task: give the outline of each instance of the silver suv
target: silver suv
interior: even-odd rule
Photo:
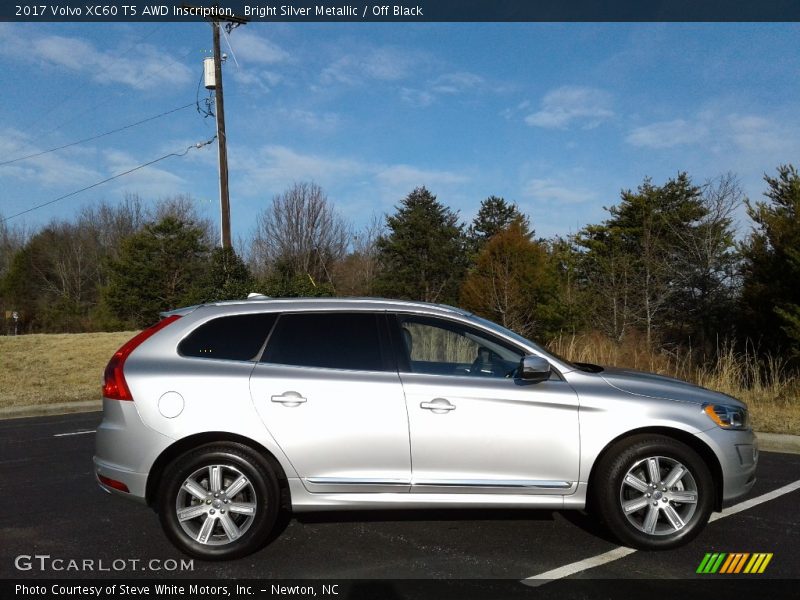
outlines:
[[[666,377],[565,361],[509,330],[464,311],[446,306],[376,299],[259,299],[203,305],[167,312],[162,321],[134,338],[113,355],[104,374],[104,418],[98,429],[94,467],[103,490],[153,505],[170,540],[187,554],[208,560],[245,556],[267,542],[280,510],[307,511],[359,509],[471,507],[498,509],[590,509],[623,544],[642,549],[668,549],[687,542],[701,531],[713,510],[747,493],[755,481],[757,447],[744,404],[731,397]]]

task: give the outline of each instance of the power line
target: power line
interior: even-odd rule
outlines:
[[[118,55],[98,73],[94,74],[97,79],[108,72],[130,51],[150,37],[165,25],[161,24],[136,40],[122,50],[116,53]],[[37,121],[41,121],[43,116],[48,115],[58,108],[63,108],[67,102],[71,100],[77,96],[77,92],[67,96],[66,98],[62,98],[51,104],[37,115]],[[38,139],[46,134],[41,134],[35,139]]]
[[[35,206],[10,216],[3,218],[0,222],[4,222],[55,203],[101,185],[108,182],[141,169],[159,162],[167,158],[174,156],[179,157],[184,156],[192,149],[198,149],[210,144],[217,138],[215,136],[204,142],[200,142],[189,146],[183,151],[170,153],[128,170],[117,174],[75,191],[69,193],[44,203]]]
[[[190,103],[185,105],[144,119],[100,134],[46,150],[0,162],[0,166],[3,166],[24,160],[34,158],[39,156],[94,140],[125,130],[179,111],[194,105],[196,103]]]
[[[38,140],[60,129],[66,125],[73,122],[87,113],[116,99],[115,97],[110,96],[88,107],[73,114],[72,118],[63,121],[55,127],[38,135],[34,140]],[[190,54],[196,50],[191,48],[177,59],[168,58],[169,62],[165,64],[160,68],[145,75],[138,81],[142,82],[145,81],[164,71],[168,66],[177,65]]]

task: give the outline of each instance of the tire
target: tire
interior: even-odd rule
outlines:
[[[280,493],[276,475],[271,467],[248,447],[238,444],[208,444],[182,455],[166,468],[158,494],[157,507],[162,526],[167,536],[176,547],[188,555],[204,560],[224,560],[242,557],[260,548],[267,539],[275,524],[279,512]]]
[[[591,501],[608,530],[626,546],[644,550],[666,550],[686,544],[700,533],[707,523],[713,507],[715,491],[710,471],[699,455],[687,445],[667,436],[647,434],[633,436],[615,445],[600,461],[592,481]]]

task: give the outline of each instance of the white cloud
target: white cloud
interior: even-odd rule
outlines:
[[[85,186],[105,177],[105,175],[92,167],[86,166],[85,159],[89,156],[93,157],[95,154],[93,149],[75,147],[55,153],[44,154],[40,156],[0,167],[3,176],[16,179],[24,184],[34,183],[52,189],[67,192],[74,188]],[[30,143],[26,134],[13,129],[4,129],[0,135],[0,155],[10,159],[40,152],[44,149]]]
[[[25,48],[12,46],[16,58],[68,70],[88,76],[93,81],[104,84],[123,84],[135,89],[160,89],[166,86],[177,87],[190,83],[193,78],[192,71],[185,65],[173,60],[162,51],[149,44],[138,44],[134,50],[122,55],[115,50],[103,50],[82,38],[53,35],[38,36],[34,34],[28,36]],[[8,30],[3,35],[7,38]]]
[[[744,151],[759,152],[789,152],[797,138],[797,126],[791,126],[785,123],[780,124],[770,119],[760,116],[731,114],[727,119],[727,130],[734,144]]]
[[[461,71],[462,72],[446,73],[434,78],[424,89],[405,87],[401,89],[401,98],[406,102],[415,106],[422,107],[431,106],[440,96],[450,96],[479,91],[485,88],[485,79],[473,73]]]
[[[761,155],[773,155],[791,151],[796,134],[797,126],[791,123],[778,122],[774,119],[759,115],[731,113],[724,114],[720,111],[706,110],[692,117],[657,122],[632,129],[624,140],[632,146],[653,149],[662,149],[680,146],[703,146],[710,152],[730,155],[731,149]]]
[[[540,110],[527,116],[524,120],[528,125],[545,128],[566,128],[574,122],[580,123],[585,128],[592,128],[614,116],[611,106],[612,100],[610,94],[597,88],[577,86],[562,86],[547,93],[542,100]]]
[[[459,185],[468,181],[469,177],[447,170],[426,169],[404,164],[380,164],[357,159],[300,153],[288,147],[277,145],[268,145],[254,151],[237,151],[229,163],[239,172],[235,178],[239,192],[247,196],[271,196],[298,181],[314,181],[329,190],[343,184],[352,189],[362,185],[371,191],[372,198],[384,202],[393,202],[407,194],[416,187],[424,185],[433,188]]]
[[[555,180],[546,178],[542,179],[532,179],[528,181],[524,188],[524,195],[536,200],[564,204],[579,204],[587,202],[595,198],[595,192],[582,188],[569,186]]]
[[[414,106],[421,107],[426,107],[431,105],[436,99],[436,95],[429,91],[412,88],[404,87],[400,89],[400,92],[402,100]]]
[[[271,41],[255,33],[240,28],[233,31],[228,37],[236,61],[240,62],[243,68],[250,64],[274,64],[289,61],[290,54]]]
[[[419,53],[388,46],[376,48],[364,48],[357,52],[340,56],[322,71],[321,78],[323,84],[339,83],[349,85],[357,85],[369,80],[388,81],[398,81],[406,78],[412,74],[420,59]]]
[[[468,178],[459,174],[444,170],[430,170],[417,168],[409,165],[400,164],[384,167],[379,167],[376,174],[376,179],[380,182],[393,188],[405,189],[409,191],[414,188],[423,185],[429,188],[441,185],[452,185],[466,182]]]
[[[364,167],[356,160],[340,158],[332,158],[308,154],[301,154],[287,147],[279,145],[266,145],[255,151],[238,150],[231,153],[231,168],[242,173],[237,179],[241,185],[240,190],[247,195],[271,195],[279,191],[297,181],[313,181],[329,186],[332,182],[361,173]]]
[[[114,186],[120,189],[129,189],[134,190],[146,197],[153,197],[157,198],[172,194],[179,193],[185,190],[187,186],[186,180],[168,170],[167,161],[174,159],[171,157],[162,162],[143,168],[114,181]],[[103,158],[108,167],[108,172],[115,175],[131,169],[146,161],[120,150],[112,149],[103,152]],[[174,157],[175,162],[182,159],[178,157]]]
[[[708,130],[704,123],[692,122],[682,119],[675,119],[668,121],[663,121],[635,128],[626,136],[626,141],[633,146],[649,148],[668,148],[680,145],[693,144],[703,141],[708,134]]]
[[[241,85],[256,89],[257,91],[268,92],[284,80],[282,75],[266,69],[235,69],[229,72],[234,81]]]
[[[329,112],[318,112],[300,109],[288,109],[284,108],[279,110],[277,113],[282,121],[290,123],[292,127],[299,126],[311,131],[324,132],[331,132],[337,129],[340,123],[340,119],[337,114]]]
[[[468,72],[456,72],[454,73],[448,73],[441,75],[434,80],[431,87],[432,91],[438,94],[457,94],[465,91],[479,88],[483,86],[485,82],[483,78],[475,74]]]

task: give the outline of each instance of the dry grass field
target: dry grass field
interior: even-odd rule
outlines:
[[[111,333],[63,334],[40,334],[13,336],[0,336],[0,408],[101,399],[101,383],[104,368],[111,356],[122,344],[133,336],[134,332],[116,332]]]
[[[758,431],[800,434],[800,380],[788,376],[780,361],[774,360],[760,366],[752,355],[735,353],[730,349],[723,350],[716,364],[706,369],[691,368],[692,358],[688,353],[679,354],[657,353],[648,350],[644,344],[636,341],[617,345],[599,335],[560,338],[550,343],[550,348],[558,354],[572,360],[633,368],[685,379],[744,400],[749,405],[754,426]],[[103,369],[111,356],[134,332],[77,334],[41,334],[12,337],[0,336],[0,408],[99,399]]]

